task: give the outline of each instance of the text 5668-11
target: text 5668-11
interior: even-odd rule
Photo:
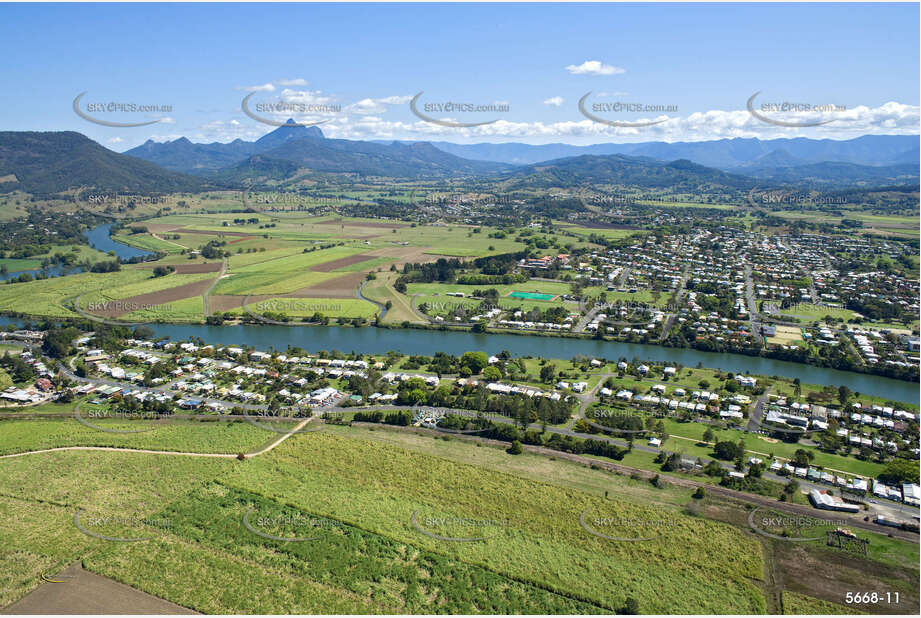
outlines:
[[[899,592],[887,592],[883,593],[871,592],[847,592],[845,598],[845,603],[850,604],[875,604],[884,602],[887,604],[900,604]]]

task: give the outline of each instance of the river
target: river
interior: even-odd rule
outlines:
[[[124,261],[136,257],[143,257],[153,254],[147,251],[130,246],[113,240],[110,236],[110,230],[114,224],[103,224],[84,233],[92,247],[100,251],[105,252],[113,251],[117,257]]]
[[[292,344],[314,353],[321,350],[381,354],[394,351],[410,354],[432,355],[439,351],[458,356],[467,351],[480,350],[492,355],[507,350],[511,355],[569,359],[577,355],[615,359],[621,358],[678,363],[692,367],[697,365],[740,373],[799,378],[803,383],[837,387],[844,384],[853,391],[873,396],[916,404],[921,400],[917,383],[778,360],[727,353],[706,352],[684,348],[669,348],[653,345],[551,337],[411,329],[329,327],[293,327],[266,325],[213,326],[180,324],[149,324],[156,336],[179,340],[197,337],[208,343],[227,345],[249,345],[261,350],[272,348],[282,351]],[[111,223],[93,229],[86,234],[92,245],[102,251],[114,251],[119,258],[125,259],[150,253],[112,240],[109,235]],[[9,323],[8,319],[0,317],[0,324]]]
[[[110,230],[113,224],[105,224],[84,232],[84,236],[88,239],[90,245],[99,251],[106,252],[113,251],[117,257],[123,260],[150,255],[150,252],[135,248],[113,240],[110,236]],[[43,269],[21,270],[4,274],[0,273],[0,282],[17,277],[22,274],[30,274],[34,276],[42,274],[48,277],[56,277],[77,274],[83,271],[82,267],[74,266],[53,265]]]
[[[919,385],[915,383],[785,361],[727,353],[706,352],[684,348],[668,348],[652,345],[565,338],[502,334],[479,334],[468,332],[434,330],[336,327],[311,327],[260,325],[208,326],[204,325],[150,324],[156,335],[174,340],[184,340],[194,336],[208,343],[227,345],[249,345],[262,350],[273,348],[283,352],[290,344],[315,353],[320,350],[382,354],[392,350],[408,354],[432,355],[439,351],[458,356],[467,351],[478,350],[493,354],[506,350],[513,356],[541,356],[545,358],[571,358],[576,355],[614,359],[621,358],[670,362],[692,367],[699,363],[703,366],[739,373],[800,378],[803,383],[833,386],[847,385],[852,391],[915,404],[919,403]]]

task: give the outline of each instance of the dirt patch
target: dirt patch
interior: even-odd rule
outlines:
[[[212,263],[189,264],[174,265],[175,273],[180,274],[195,274],[215,272],[219,272],[221,269],[221,262],[210,262]]]
[[[331,272],[344,267],[374,259],[376,256],[365,254],[360,254],[342,258],[319,264],[310,267],[310,270],[316,272]]]
[[[166,223],[144,223],[143,226],[147,228],[148,232],[155,234],[159,234],[171,232],[178,229],[180,226],[176,224]]]
[[[356,298],[356,291],[364,279],[364,273],[350,273],[315,285],[302,288],[290,293],[280,294],[266,294],[249,296],[249,305],[252,306],[262,301],[275,298]],[[247,295],[210,295],[209,300],[209,309],[213,312],[224,312],[242,308]]]
[[[357,228],[379,228],[383,229],[402,228],[409,227],[409,225],[404,223],[390,222],[345,221],[341,219],[335,219],[327,221],[317,222],[316,225],[334,225]]]
[[[336,298],[356,298],[356,291],[361,284],[365,277],[365,273],[356,272],[346,274],[317,284],[299,289],[289,295],[293,297]]]
[[[369,251],[368,254],[374,257],[391,257],[395,258],[395,263],[398,267],[408,263],[425,263],[437,261],[441,256],[426,252],[432,249],[428,247],[408,247],[400,246],[398,247],[390,247]]]
[[[210,286],[215,279],[204,280],[154,292],[108,302],[107,304],[110,308],[92,311],[93,315],[116,318],[138,310],[147,309],[162,304],[202,295]]]
[[[3,614],[36,614],[40,615],[71,614],[106,615],[129,614],[197,614],[194,611],[151,595],[126,585],[82,569],[77,563],[57,574],[46,577],[53,582],[46,582],[18,601],[0,611]]]
[[[881,602],[875,604],[850,606],[862,611],[874,614],[916,614],[919,604],[919,593],[917,585],[917,575],[886,565],[822,546],[812,547],[808,550],[794,543],[779,542],[774,544],[775,576],[783,589],[844,605],[847,592],[883,592]],[[887,603],[886,591],[899,593],[899,603]]]

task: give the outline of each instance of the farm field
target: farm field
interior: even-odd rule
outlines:
[[[102,279],[90,278],[82,286],[81,304],[112,300],[139,301],[127,320],[202,322],[205,311],[240,315],[245,298],[260,302],[282,297],[310,299],[308,310],[288,312],[293,316],[313,315],[314,306],[329,301],[330,308],[320,313],[332,318],[369,318],[378,310],[373,304],[356,298],[357,291],[369,272],[379,272],[380,282],[368,287],[369,292],[393,303],[396,308],[386,322],[420,321],[410,306],[410,299],[397,294],[391,286],[397,274],[386,272],[409,262],[425,262],[452,256],[475,257],[519,249],[523,245],[511,239],[488,238],[488,229],[464,226],[412,225],[402,222],[293,213],[266,213],[171,214],[137,223],[149,232],[118,236],[120,240],[145,249],[169,251],[160,261],[124,268],[146,274],[101,275]],[[73,315],[63,301],[76,295],[70,282],[46,283],[36,289],[4,290],[9,307],[26,297],[24,313],[45,305],[36,315]],[[197,267],[203,261],[185,253],[214,241],[228,253],[226,274],[214,281],[219,266]],[[165,277],[151,278],[147,274],[157,265],[172,265],[177,271]],[[106,317],[124,318],[128,311],[106,310]],[[210,288],[210,301],[206,306],[200,297]],[[0,308],[4,307],[4,294],[0,292]],[[516,307],[533,301],[521,301]]]
[[[618,477],[569,462],[528,454],[515,458],[496,448],[395,430],[329,426],[318,432],[293,436],[268,454],[244,461],[126,453],[59,452],[0,460],[4,482],[0,510],[11,523],[0,532],[0,558],[17,565],[8,578],[0,578],[0,606],[7,605],[38,585],[41,572],[53,573],[80,559],[84,568],[195,611],[217,613],[365,611],[615,613],[632,597],[642,612],[690,612],[701,606],[714,613],[766,613],[761,538],[738,526],[686,514],[689,490]],[[145,434],[114,435],[120,445],[160,449],[166,427],[172,447],[200,451],[252,449],[277,436],[243,423],[175,423]],[[40,439],[29,438],[19,426],[4,434],[4,449],[72,444],[74,438],[54,427],[66,421],[4,421],[21,425],[51,423]],[[621,543],[593,536],[578,524],[581,512],[596,526],[607,516],[624,523],[602,531],[612,534],[655,532],[650,542]],[[144,542],[120,543],[95,539],[77,530],[71,520],[79,508],[87,530],[115,537],[144,537]],[[435,535],[485,537],[476,543],[453,543],[424,534],[430,531]],[[272,540],[255,533],[284,538],[313,538],[310,544]],[[706,507],[724,513],[726,506],[705,500]],[[472,527],[464,518],[475,518],[486,523]]]
[[[124,269],[115,273],[83,273],[67,276],[21,283],[0,285],[0,311],[19,312],[40,316],[63,317],[76,317],[79,315],[72,309],[64,302],[81,294],[87,294],[128,284],[136,283],[150,277],[149,273],[136,270]]]
[[[233,315],[244,315],[249,313],[260,315],[270,312],[279,312],[291,317],[308,318],[318,312],[330,317],[355,318],[371,318],[379,309],[371,303],[357,298],[319,298],[271,297],[263,300],[250,300],[247,305],[249,312],[242,308],[234,309],[229,312]]]

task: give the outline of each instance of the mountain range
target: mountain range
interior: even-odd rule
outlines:
[[[228,143],[195,144],[184,138],[162,143],[150,140],[124,154],[147,160],[174,171],[205,175],[220,172],[219,177],[229,181],[247,174],[255,167],[288,168],[278,162],[294,163],[303,168],[321,172],[400,177],[432,177],[492,174],[512,169],[512,165],[501,163],[469,160],[443,151],[426,142],[404,143],[386,143],[326,138],[318,127],[304,127],[289,119],[285,125],[252,142],[238,140]]]
[[[576,186],[587,183],[618,184],[690,192],[704,187],[747,190],[755,186],[795,186],[799,188],[847,189],[919,184],[917,136],[867,136],[842,142],[801,138],[782,140],[721,140],[689,143],[603,144],[592,146],[501,144],[464,145],[421,142],[376,142],[326,138],[318,127],[305,127],[289,122],[254,141],[196,144],[185,138],[161,143],[149,141],[120,155],[76,132],[0,132],[0,191],[19,189],[35,194],[48,194],[86,186],[109,191],[168,192],[240,187],[244,181],[286,181],[308,172],[414,179],[464,177],[499,183],[508,188],[527,188]],[[475,160],[455,154],[509,156],[516,147],[527,153],[575,152],[580,153],[521,165],[500,161]],[[605,150],[630,150],[630,154],[604,154]],[[702,161],[722,161],[720,166]]]
[[[101,191],[118,192],[174,192],[203,191],[216,186],[210,181],[165,169],[157,164],[111,151],[78,132],[0,132],[0,192],[20,190],[37,195],[54,194],[81,187],[94,188]]]
[[[438,148],[460,157],[522,165],[581,155],[613,155],[644,156],[667,161],[687,159],[703,165],[728,171],[754,162],[773,153],[781,153],[803,164],[834,161],[873,166],[919,163],[919,137],[898,135],[868,135],[848,140],[789,138],[762,140],[755,138],[738,138],[693,142],[648,142],[617,144],[613,143],[580,146],[564,144],[533,145],[513,142],[499,143],[458,144],[446,142],[431,142]]]

